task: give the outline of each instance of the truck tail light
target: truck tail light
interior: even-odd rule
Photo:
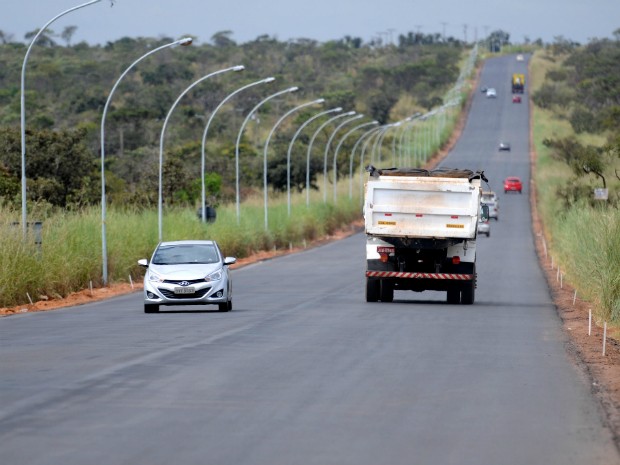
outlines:
[[[461,260],[459,256],[453,256],[452,259],[452,264],[456,265],[460,264]]]
[[[379,253],[380,257],[380,261],[383,263],[387,263],[389,258],[389,255],[394,253],[395,249],[394,247],[378,246],[377,249],[378,254]]]

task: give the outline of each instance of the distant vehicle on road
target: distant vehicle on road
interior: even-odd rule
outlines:
[[[504,192],[506,193],[510,191],[515,191],[520,193],[521,195],[522,191],[522,182],[519,177],[515,177],[513,176],[511,177],[507,177],[504,181]]]
[[[479,234],[484,234],[488,237],[490,237],[490,222],[488,218],[486,219],[480,219],[478,223],[477,232]]]
[[[513,73],[511,81],[512,93],[522,93],[524,92],[525,82],[525,75],[520,73]]]
[[[481,197],[481,201],[482,205],[487,205],[489,208],[489,215],[488,213],[489,218],[493,218],[498,221],[499,211],[499,200],[495,192],[491,191],[483,191]]]
[[[503,141],[499,143],[499,148],[498,146],[499,151],[509,151],[511,150],[511,146],[509,142],[508,142]]]
[[[524,61],[524,56],[522,54],[518,54],[516,57],[516,60],[519,61]]]
[[[513,95],[512,100],[513,103],[521,103],[522,101],[521,96],[519,95]]]
[[[144,280],[144,313],[155,313],[159,311],[160,305],[201,305],[218,304],[219,311],[226,312],[232,310],[232,283],[228,265],[236,263],[236,258],[223,256],[218,245],[215,241],[202,240],[188,240],[184,241],[163,242],[158,245],[153,254],[150,263],[145,259],[138,260],[138,264],[147,269]]]
[[[497,97],[497,93],[495,88],[488,88],[486,91],[486,97],[489,98],[495,98]]]

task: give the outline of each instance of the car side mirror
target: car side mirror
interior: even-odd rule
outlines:
[[[147,259],[141,259],[136,263],[141,266],[146,268],[147,266],[148,268],[148,263]]]
[[[224,265],[231,265],[237,262],[235,257],[225,257],[224,260]]]

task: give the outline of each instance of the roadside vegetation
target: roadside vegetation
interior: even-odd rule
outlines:
[[[539,210],[544,224],[550,252],[580,296],[592,302],[596,320],[620,325],[620,83],[620,29],[615,40],[598,40],[581,47],[566,41],[560,41],[535,53],[530,70],[531,85],[530,90],[533,102],[533,136],[538,160],[533,175],[538,193]],[[595,199],[595,190],[607,189],[607,200]]]
[[[450,93],[470,55],[470,48],[456,39],[411,33],[398,38],[398,44],[364,43],[351,37],[325,43],[302,39],[283,43],[265,35],[245,44],[235,44],[228,30],[214,35],[208,44],[164,52],[145,61],[126,77],[115,95],[106,122],[107,247],[109,282],[139,279],[143,271],[135,264],[138,258],[149,257],[158,241],[158,181],[159,139],[162,122],[173,101],[191,83],[210,72],[238,64],[245,64],[245,72],[208,81],[185,96],[167,127],[163,166],[163,240],[209,238],[217,240],[226,254],[242,258],[259,251],[305,246],[312,240],[329,235],[361,218],[362,167],[367,164],[423,164],[449,137],[462,107],[457,105],[436,116],[412,125],[406,138],[397,129],[388,132],[376,155],[369,145],[363,160],[361,145],[352,161],[349,154],[362,132],[345,140],[337,161],[337,180],[332,172],[331,147],[327,185],[323,185],[323,152],[333,127],[318,133],[310,163],[310,203],[306,205],[306,159],[311,134],[329,117],[319,119],[298,137],[291,159],[292,212],[288,213],[286,179],[287,148],[293,133],[311,115],[340,105],[345,111],[354,110],[382,124],[425,113],[467,93],[465,87]],[[101,112],[110,89],[125,67],[143,53],[173,39],[126,38],[102,47],[83,44],[60,46],[48,36],[33,51],[27,73],[27,189],[29,236],[24,242],[20,220],[19,73],[26,45],[8,40],[0,46],[0,242],[0,307],[27,303],[29,299],[64,297],[71,292],[102,284],[100,143],[99,138]],[[205,184],[208,204],[217,210],[217,222],[202,224],[196,214],[201,198],[201,140],[205,123],[214,107],[235,89],[268,76],[278,78],[268,89],[252,88],[221,109],[210,130],[206,146]],[[327,99],[324,107],[301,112],[282,124],[271,141],[267,165],[268,191],[268,229],[265,225],[263,198],[263,144],[273,124],[286,110],[319,97]],[[295,94],[268,102],[248,125],[239,145],[241,210],[238,222],[235,201],[235,141],[244,116],[265,96],[294,85],[302,88]],[[40,238],[31,226],[36,221],[43,223]],[[337,201],[332,198],[336,181]]]

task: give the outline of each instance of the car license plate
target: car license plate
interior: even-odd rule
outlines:
[[[193,287],[175,287],[174,289],[174,293],[177,294],[191,294],[195,293],[195,288]]]

